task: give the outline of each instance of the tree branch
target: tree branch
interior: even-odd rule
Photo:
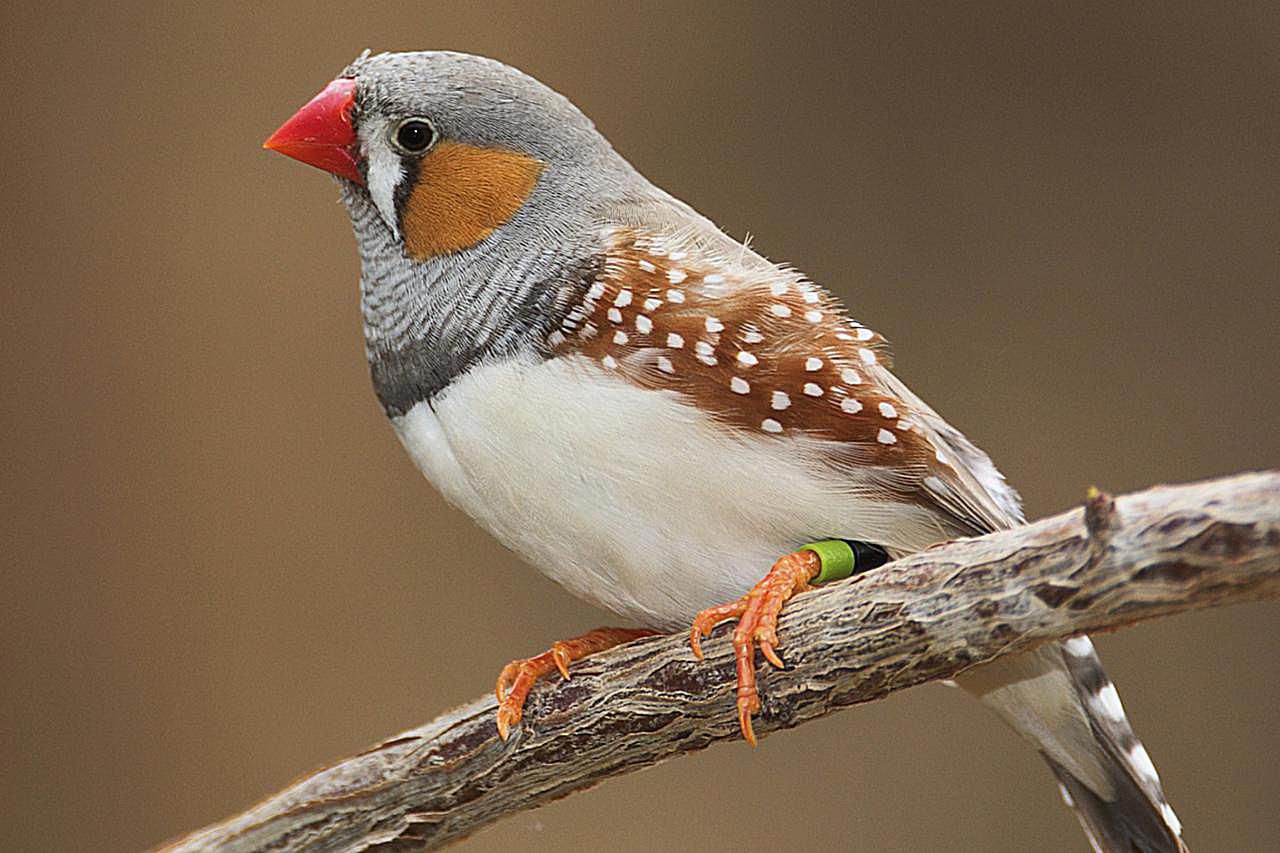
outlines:
[[[789,727],[921,682],[951,677],[973,665],[1080,632],[1110,630],[1165,614],[1280,596],[1280,470],[1174,487],[1159,487],[1115,500],[1095,492],[1080,509],[1010,531],[942,545],[789,602],[781,623],[786,671],[761,666],[762,711],[755,726],[758,734]],[[442,846],[509,814],[535,807],[608,778],[739,736],[735,715],[733,656],[723,628],[706,644],[707,661],[695,662],[682,635],[641,640],[575,665],[572,681],[547,680],[532,691],[522,725],[505,744],[496,737],[494,698],[475,701],[306,778],[244,813],[174,842],[170,851],[345,849],[427,849]]]

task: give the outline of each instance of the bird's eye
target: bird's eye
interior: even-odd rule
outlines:
[[[403,121],[395,128],[392,138],[396,147],[405,153],[417,155],[426,151],[434,142],[436,134],[431,124],[421,118],[411,118]]]

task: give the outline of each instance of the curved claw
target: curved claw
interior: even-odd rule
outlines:
[[[557,642],[552,647],[551,652],[554,663],[564,680],[570,680],[569,664],[572,659],[568,650],[563,642]]]
[[[785,669],[785,663],[776,652],[772,643],[765,640],[759,640],[759,649],[770,664],[779,669]]]
[[[689,642],[694,658],[700,661],[704,660],[704,654],[701,645],[701,640],[705,635],[696,622],[690,631]]]
[[[497,713],[496,724],[499,736],[504,741],[509,740],[510,729],[521,721],[522,717],[522,707],[511,707],[504,704]]]
[[[758,743],[753,728],[752,719],[753,709],[751,708],[740,699],[738,702],[738,720],[741,731],[746,742],[753,748],[757,747]]]

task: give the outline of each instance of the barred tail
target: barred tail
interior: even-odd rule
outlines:
[[[1065,802],[1074,809],[1095,850],[1152,853],[1181,853],[1188,849],[1180,838],[1181,824],[1166,800],[1154,765],[1129,724],[1117,693],[1087,637],[1079,636],[1060,644],[1048,644],[1026,654],[1001,659],[978,668],[957,679],[960,685],[976,696],[1037,747],[1058,778]]]

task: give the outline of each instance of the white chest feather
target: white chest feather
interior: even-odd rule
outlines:
[[[943,536],[932,516],[923,509],[870,496],[868,484],[835,473],[821,462],[821,443],[812,439],[731,433],[669,392],[642,390],[615,378],[586,359],[560,358],[542,362],[504,362],[482,366],[457,379],[432,406],[422,402],[393,422],[411,457],[440,492],[516,553],[575,594],[650,627],[681,628],[699,610],[739,596],[766,572],[775,558],[814,538],[845,537],[918,548]]]

